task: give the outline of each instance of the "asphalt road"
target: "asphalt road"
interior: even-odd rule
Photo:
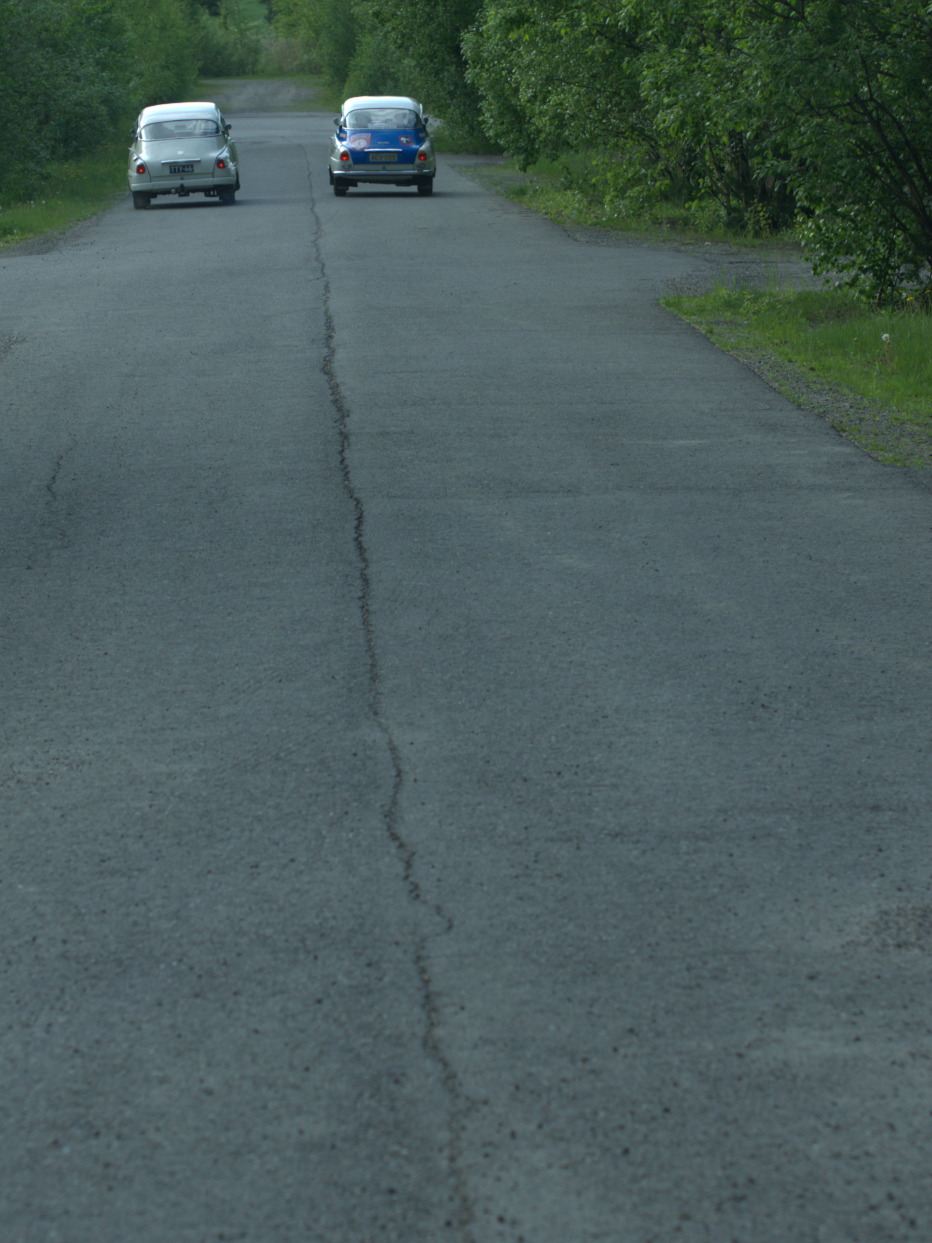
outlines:
[[[0,1232],[3,1243],[902,1243],[932,1239],[930,951],[932,491],[854,448],[656,305],[666,283],[695,274],[700,258],[643,246],[586,244],[470,182],[445,159],[432,199],[407,190],[331,195],[324,165],[329,115],[233,114],[245,172],[235,208],[194,198],[133,212],[127,200],[46,250],[0,252],[2,762],[0,784]]]

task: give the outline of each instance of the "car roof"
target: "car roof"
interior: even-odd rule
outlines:
[[[143,124],[148,121],[173,117],[182,117],[190,119],[207,117],[213,119],[219,114],[219,109],[215,103],[207,101],[187,101],[161,104],[145,107],[140,114],[140,120]]]
[[[404,96],[390,96],[362,95],[347,99],[342,106],[342,116],[348,112],[357,109],[376,107],[405,108],[415,110],[419,115],[423,115],[423,109],[421,104],[413,98]]]

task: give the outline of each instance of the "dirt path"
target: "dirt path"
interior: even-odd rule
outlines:
[[[305,75],[293,77],[277,79],[252,79],[224,78],[202,79],[201,86],[211,99],[215,100],[222,109],[230,114],[243,113],[319,110],[327,105],[321,94],[318,79]]]

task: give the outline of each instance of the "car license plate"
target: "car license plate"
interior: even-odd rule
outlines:
[[[173,164],[169,166],[169,174],[180,174],[193,173],[194,169],[194,163],[187,163],[185,164]]]
[[[396,152],[387,152],[370,151],[369,158],[371,162],[397,162],[398,156]]]

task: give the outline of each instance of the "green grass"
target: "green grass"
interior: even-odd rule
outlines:
[[[854,389],[870,400],[893,404],[919,418],[929,418],[932,389],[932,318],[908,302],[903,309],[880,309],[867,305],[844,291],[745,291],[721,288],[704,297],[668,300],[668,304],[688,317],[712,325],[723,317],[740,326],[759,343],[768,345],[787,359],[825,379]]]
[[[781,388],[802,405],[813,404],[814,393],[825,406],[825,392],[833,390],[839,395],[830,421],[879,459],[892,464],[932,467],[932,316],[913,299],[904,299],[896,309],[881,309],[867,304],[844,290],[741,289],[720,284],[707,295],[665,298],[663,303],[722,347],[741,356],[766,356]]]
[[[95,215],[127,193],[126,171],[127,143],[115,143],[91,155],[62,164],[52,171],[43,190],[30,201],[15,203],[0,203],[0,247],[24,241],[46,234],[59,232]]]

